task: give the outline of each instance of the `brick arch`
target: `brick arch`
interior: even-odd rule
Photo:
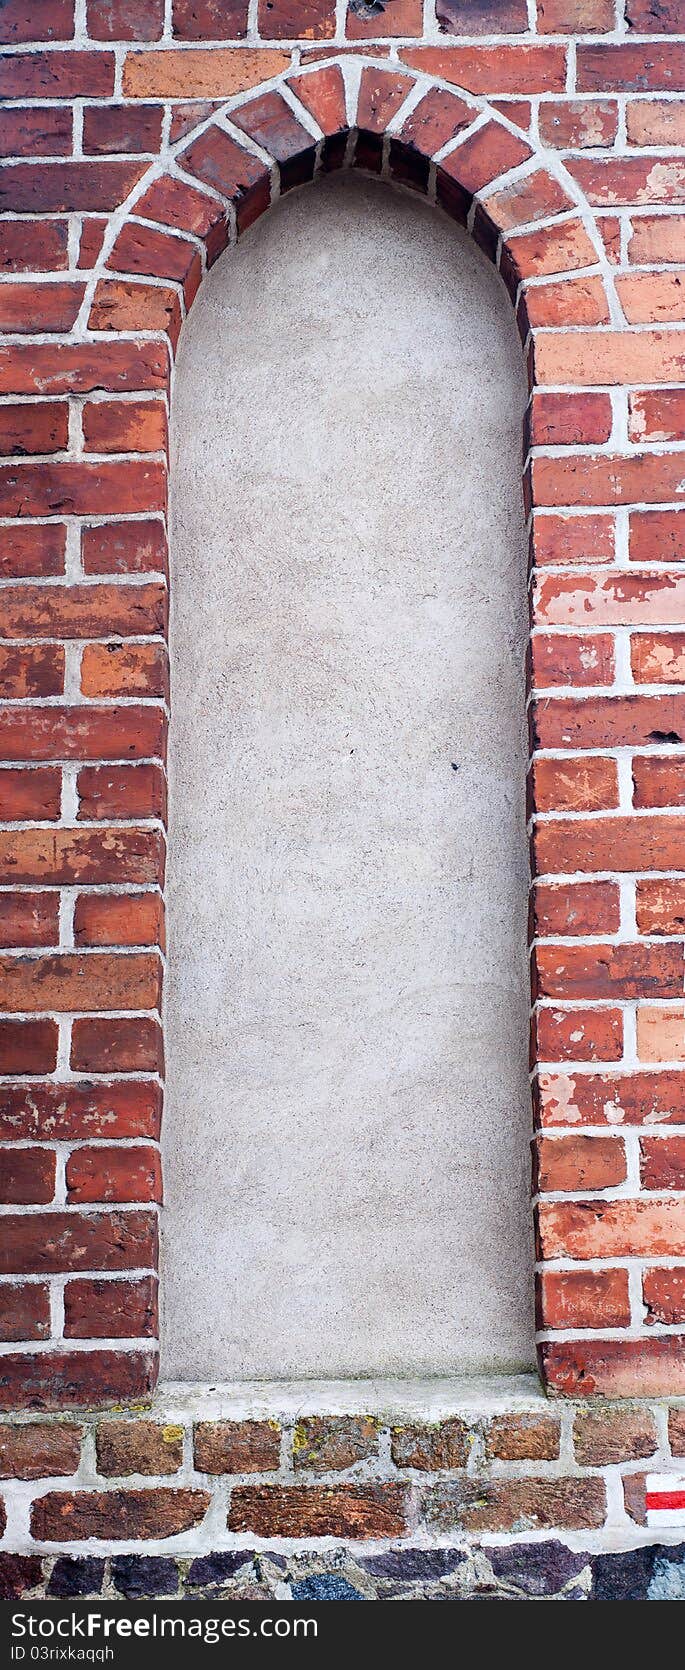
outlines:
[[[515,308],[530,375],[524,484],[531,525],[532,604],[530,809],[532,825],[533,1061],[540,1364],[548,1389],[576,1395],[685,1391],[683,1336],[668,1322],[669,1284],[659,1279],[665,1255],[685,1252],[685,1219],[668,1191],[678,1157],[666,1130],[684,1104],[681,1075],[653,1037],[656,1010],[635,1025],[634,1005],[683,993],[683,940],[655,940],[670,904],[657,896],[620,880],[645,866],[657,872],[677,868],[681,822],[645,810],[673,791],[647,751],[634,806],[626,751],[685,738],[685,712],[662,688],[643,696],[627,687],[625,626],[672,619],[673,587],[629,571],[625,518],[615,507],[676,498],[679,456],[631,455],[611,385],[662,377],[680,345],[629,331],[615,294],[607,255],[579,186],[496,110],[452,85],[364,59],[292,72],[223,104],[175,145],[170,166],[154,165],[111,216],[100,257],[74,305],[73,363],[50,372],[61,392],[104,391],[113,400],[86,402],[81,441],[69,466],[18,465],[1,488],[2,515],[46,519],[43,561],[49,565],[55,518],[67,518],[67,565],[86,582],[65,604],[76,637],[150,639],[117,649],[86,643],[73,707],[49,704],[75,683],[63,658],[26,656],[25,678],[48,702],[28,728],[10,716],[6,758],[33,764],[25,774],[26,821],[39,820],[35,795],[49,796],[57,831],[36,835],[19,876],[30,886],[46,876],[67,891],[59,955],[10,963],[9,1005],[15,1014],[18,1087],[5,1098],[4,1138],[56,1148],[29,1203],[52,1211],[15,1216],[9,1238],[11,1267],[32,1348],[0,1360],[3,1402],[60,1407],[145,1395],[156,1381],[156,1204],[160,1199],[162,918],[165,730],[166,406],[179,331],[206,269],[281,194],[333,169],[356,165],[426,194],[470,232],[499,268]],[[37,635],[26,596],[16,599],[15,634]],[[65,761],[61,786],[37,765]],[[656,666],[664,646],[639,646]],[[93,476],[83,446],[102,456]],[[64,1321],[51,1337],[51,1319],[64,1303]],[[655,1128],[641,1140],[633,1128],[645,1121]]]

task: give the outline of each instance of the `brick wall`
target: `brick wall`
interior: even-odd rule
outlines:
[[[0,14],[0,329],[0,690],[0,831],[2,1246],[0,1272],[1,1404],[63,1409],[147,1395],[156,1377],[156,1259],[162,1069],[163,911],[166,724],[166,436],[173,357],[183,318],[208,266],[282,193],[329,169],[354,165],[426,194],[475,237],[499,267],[515,308],[531,384],[523,484],[530,515],[532,640],[530,656],[533,1028],[540,1360],[550,1390],[568,1395],[667,1396],[685,1392],[685,846],[685,289],[685,40],[677,0],[439,0],[435,14],[415,0],[333,6],[330,1],[46,0],[34,7],[8,0]]]

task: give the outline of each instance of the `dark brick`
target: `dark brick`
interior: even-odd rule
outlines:
[[[97,1595],[101,1594],[105,1565],[104,1560],[91,1557],[80,1558],[67,1556],[62,1556],[55,1562],[47,1588],[47,1594],[52,1597],[63,1598]]]
[[[176,1595],[178,1591],[179,1573],[175,1560],[161,1557],[142,1557],[134,1555],[117,1556],[112,1563],[112,1580],[114,1588],[129,1599],[145,1596]]]
[[[4,1601],[17,1599],[35,1589],[42,1583],[43,1565],[41,1558],[0,1552],[0,1600]]]
[[[535,1545],[488,1546],[483,1549],[497,1578],[509,1582],[530,1597],[548,1597],[558,1593],[589,1564],[589,1556],[572,1552],[563,1544],[554,1540]]]

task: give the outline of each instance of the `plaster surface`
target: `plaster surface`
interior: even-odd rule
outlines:
[[[507,1373],[533,1364],[527,1055],[524,672],[526,570],[520,476],[524,375],[511,309],[500,281],[470,240],[423,202],[350,175],[286,198],[207,277],[182,336],[174,393],[172,491],[172,692],[162,1373],[174,1381]]]

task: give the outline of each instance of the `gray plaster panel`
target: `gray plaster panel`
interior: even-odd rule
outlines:
[[[504,1372],[533,1363],[528,1143],[524,692],[525,566],[520,467],[524,374],[509,302],[499,280],[469,239],[424,203],[353,175],[322,183],[283,202],[207,278],[182,337],[174,394],[172,492],[172,711],[162,1372],[178,1380]]]

